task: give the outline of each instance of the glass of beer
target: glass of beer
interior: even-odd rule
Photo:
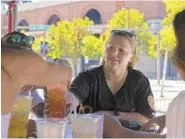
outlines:
[[[29,114],[31,110],[32,104],[32,97],[28,96],[23,96],[21,95],[17,97],[13,105],[13,109],[12,110],[10,122],[8,132],[8,138],[26,138],[27,136],[28,123],[29,119]]]
[[[63,90],[60,88],[57,88],[53,89],[49,91],[48,91],[47,95],[48,105],[48,117],[51,118],[65,118],[66,114],[66,89],[63,89]]]

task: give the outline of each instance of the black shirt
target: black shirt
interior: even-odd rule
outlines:
[[[81,104],[90,106],[94,112],[101,110],[106,110],[115,111],[113,110],[124,112],[138,112],[150,118],[154,116],[155,112],[153,108],[149,103],[148,98],[153,98],[153,96],[148,79],[139,71],[133,69],[129,69],[128,72],[127,78],[126,78],[125,82],[120,89],[114,96],[109,88],[105,78],[103,70],[103,66],[99,67],[95,68],[81,73],[74,79],[69,89],[69,91],[73,93],[79,100]]]

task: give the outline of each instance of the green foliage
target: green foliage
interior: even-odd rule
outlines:
[[[164,5],[165,3],[167,15],[164,19],[163,22],[164,25],[171,25],[175,15],[179,12],[185,9],[185,1],[181,0],[172,0],[174,1],[167,0],[163,0]]]
[[[132,9],[128,10],[123,8],[123,9],[120,10],[114,14],[112,19],[108,22],[109,27],[114,28],[133,28],[137,29],[146,28],[148,27],[146,23],[144,21],[144,14],[140,12],[140,11],[136,9]]]
[[[34,51],[40,51],[40,41],[47,41],[51,50],[48,54],[49,57],[56,58],[63,56],[67,56],[74,60],[82,56],[87,56],[90,58],[100,57],[103,56],[104,47],[106,42],[110,35],[111,29],[123,29],[134,28],[136,32],[137,48],[137,52],[136,56],[138,57],[141,51],[146,51],[151,57],[156,57],[156,47],[157,41],[156,36],[151,33],[148,29],[148,25],[144,22],[144,14],[139,11],[135,9],[130,9],[128,10],[123,8],[114,14],[111,20],[108,22],[106,30],[101,34],[99,38],[95,36],[90,32],[88,30],[88,26],[94,25],[92,21],[87,18],[78,18],[71,21],[64,20],[57,23],[57,25],[51,25],[47,32],[46,36],[44,37],[37,38],[33,46]],[[161,42],[160,40],[161,51],[164,51],[166,47],[169,47],[169,51],[172,51],[175,46],[175,38],[172,27],[168,25],[171,24],[174,15],[184,7],[185,2],[175,1],[169,1],[165,0],[164,2],[166,6],[166,8],[168,15],[163,21],[165,27],[161,30],[160,34]]]
[[[166,8],[167,16],[163,19],[162,24],[163,22],[163,27],[160,32],[160,50],[163,55],[167,46],[168,48],[169,53],[169,57],[170,57],[176,45],[175,33],[174,32],[172,24],[174,17],[176,14],[185,8],[185,1],[178,0],[174,1],[172,1],[164,0],[163,3],[165,4]],[[149,55],[155,57],[157,56],[156,52],[158,51],[156,49],[157,45],[157,38],[154,36],[149,42]]]
[[[130,9],[128,10],[123,8],[114,14],[112,19],[108,22],[108,28],[106,33],[105,42],[109,36],[111,29],[127,29],[131,28],[135,29],[136,33],[136,37],[137,43],[136,47],[137,49],[136,57],[138,58],[139,55],[141,51],[147,51],[149,43],[148,41],[152,39],[153,35],[151,31],[150,30],[146,30],[149,28],[147,24],[144,20],[144,14],[142,13],[138,10],[134,9]]]
[[[83,44],[82,55],[84,56],[88,56],[90,58],[101,57],[103,55],[104,47],[104,43],[102,39],[101,38],[97,38],[97,37],[93,35],[88,35],[90,36],[85,36],[83,39]]]
[[[55,25],[51,25],[47,32],[47,35],[45,41],[46,41],[50,44],[49,45],[51,51],[49,51],[48,56],[54,58],[58,58],[62,56],[66,56],[71,58],[74,60],[82,56],[82,42],[84,37],[90,35],[90,32],[88,32],[88,26],[93,24],[93,22],[87,18],[81,19],[83,18],[79,18],[75,19],[71,20],[73,21],[68,21],[66,20],[58,22],[56,26]],[[40,42],[44,40],[42,36],[41,38],[37,38],[33,46],[33,49],[38,51],[40,49],[39,46]]]
[[[57,23],[57,26],[51,26],[48,31],[48,35],[50,39],[50,43],[51,47],[54,47],[53,51],[51,51],[48,55],[52,57],[56,54],[54,53],[60,53],[60,56],[66,56],[72,58],[73,60],[79,58],[82,54],[82,48],[81,48],[83,37],[84,37],[90,34],[89,33],[87,29],[88,26],[93,24],[94,23],[87,18],[81,19],[83,18],[76,18],[78,19],[74,19],[71,21],[66,21],[68,20],[61,21]]]

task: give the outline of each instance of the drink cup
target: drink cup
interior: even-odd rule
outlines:
[[[53,118],[47,118],[43,119],[38,119],[34,120],[36,121],[36,127],[37,137],[40,138],[64,138],[65,136],[66,129],[67,123],[67,121],[63,119]]]
[[[28,124],[29,118],[29,114],[31,110],[32,104],[32,97],[28,96],[25,96],[19,95],[14,102],[12,111],[10,121],[8,132],[8,138],[23,138],[27,137]]]

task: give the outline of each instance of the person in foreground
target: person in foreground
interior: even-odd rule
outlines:
[[[182,121],[185,121],[185,113],[184,108],[185,96],[185,92],[183,91],[173,100],[169,106],[166,117],[165,115],[164,115],[156,117],[152,119],[144,126],[143,130],[145,129],[149,129],[152,124],[156,123],[161,126],[160,132],[165,128],[163,127],[167,127],[167,138],[185,138],[185,123]],[[181,11],[181,12],[177,13],[174,19],[173,24],[175,34],[177,43],[172,59],[173,62],[176,67],[177,70],[183,80],[185,80],[185,10]],[[165,135],[147,134],[140,131],[131,131],[125,128],[120,126],[119,122],[115,119],[109,116],[105,116],[104,125],[104,132],[105,136],[118,138],[127,137],[136,138],[134,137],[141,138],[146,137],[148,138],[153,137],[151,138],[161,137],[165,137]],[[115,131],[111,131],[107,126],[111,126],[112,129],[115,129]]]
[[[2,56],[1,68],[2,84],[1,82],[2,88],[2,99],[1,97],[2,105],[1,118],[2,122],[1,124],[3,128],[2,129],[2,137],[7,137],[7,131],[9,123],[10,114],[12,109],[13,103],[18,94],[23,87],[23,86],[28,85],[38,85],[31,91],[33,91],[38,88],[45,88],[43,87],[59,84],[59,83],[65,85],[67,89],[67,87],[70,81],[68,81],[71,71],[69,70],[64,69],[62,65],[52,63],[48,63],[44,61],[42,57],[32,51],[31,46],[34,42],[34,38],[30,36],[27,36],[21,33],[17,32],[11,32],[13,33],[9,33],[3,37],[2,36],[1,43],[1,58]]]
[[[185,102],[185,91],[182,91],[171,103],[169,106],[166,118],[167,132],[167,138],[185,138],[185,110],[184,106]],[[175,15],[175,17],[173,23],[175,33],[177,41],[177,45],[174,51],[174,56],[173,54],[172,60],[178,72],[183,80],[185,80],[185,9]]]

